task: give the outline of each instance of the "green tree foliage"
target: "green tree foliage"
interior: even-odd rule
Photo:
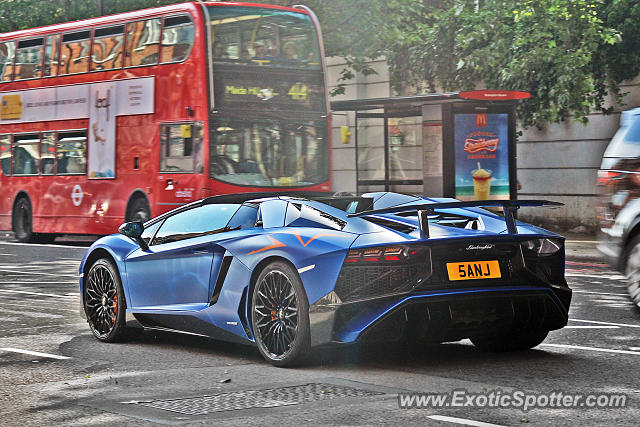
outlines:
[[[382,32],[392,68],[393,83],[399,91],[420,90],[426,85],[430,91],[437,89],[447,91],[472,89],[480,85],[487,88],[530,91],[532,99],[520,104],[519,118],[524,125],[542,125],[547,122],[558,122],[569,116],[586,123],[589,111],[595,108],[608,112],[604,102],[606,93],[619,95],[618,78],[613,78],[608,69],[593,66],[602,53],[621,39],[612,22],[605,22],[601,17],[603,4],[596,0],[542,0],[528,1],[506,0],[465,1],[457,0],[426,0],[419,2],[392,0],[387,5],[396,11]]]
[[[570,116],[585,123],[590,110],[610,111],[606,99],[622,100],[620,83],[640,74],[640,2],[636,0],[257,0],[264,3],[286,6],[305,4],[313,9],[321,21],[327,56],[346,57],[348,66],[342,72],[341,81],[353,78],[355,72],[372,73],[365,60],[384,55],[388,60],[394,89],[400,94],[463,90],[480,87],[531,91],[532,98],[520,104],[519,118],[525,126],[557,122]],[[97,16],[99,0],[1,0],[0,5],[0,32],[4,32]],[[170,0],[102,0],[104,15],[174,3]]]

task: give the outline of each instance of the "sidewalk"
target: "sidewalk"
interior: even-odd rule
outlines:
[[[567,261],[579,261],[606,264],[606,262],[598,250],[596,249],[597,243],[595,236],[589,235],[565,235],[566,239],[565,250]]]

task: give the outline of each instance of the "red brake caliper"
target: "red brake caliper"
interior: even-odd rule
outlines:
[[[117,311],[117,295],[114,295],[114,299],[112,307],[113,309],[112,323],[115,323]]]

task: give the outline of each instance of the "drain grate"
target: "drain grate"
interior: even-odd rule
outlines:
[[[267,408],[294,405],[339,398],[364,397],[379,395],[384,393],[345,386],[321,383],[310,383],[308,384],[260,390],[251,390],[216,394],[189,398],[157,400],[151,401],[135,402],[139,405],[186,415],[205,415],[211,413],[256,408]]]

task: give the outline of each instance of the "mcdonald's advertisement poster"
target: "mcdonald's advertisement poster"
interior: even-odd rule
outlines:
[[[455,190],[457,199],[464,200],[509,199],[510,194],[509,187],[508,114],[456,114],[454,120],[455,166]]]

